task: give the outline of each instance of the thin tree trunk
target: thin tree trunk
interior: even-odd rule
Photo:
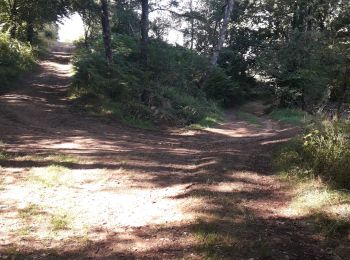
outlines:
[[[190,47],[192,51],[194,47],[194,24],[193,9],[193,0],[191,0],[190,3],[191,20],[191,42]]]
[[[215,68],[217,64],[220,53],[223,47],[230,17],[233,11],[233,9],[235,1],[233,0],[227,0],[227,3],[225,9],[222,27],[221,27],[217,44],[214,46],[213,53],[210,60],[208,68],[206,73],[202,79],[200,85],[202,87],[206,84],[210,76]]]
[[[84,27],[84,44],[86,49],[90,48],[89,47],[89,40],[88,42],[89,34],[88,29],[85,25]]]
[[[312,6],[309,6],[307,12],[307,26],[306,30],[309,32],[312,31],[313,25],[312,17],[313,13]]]
[[[348,97],[349,92],[349,88],[348,84],[349,80],[348,81],[349,70],[349,66],[347,63],[344,77],[344,83],[342,89],[342,96],[339,98],[337,107],[336,118],[337,120],[341,119],[341,116],[344,104],[346,102],[346,98]]]
[[[10,32],[10,36],[12,39],[16,38],[17,30],[17,28],[16,24],[14,24],[11,29]]]
[[[209,72],[210,74],[217,64],[218,59],[224,43],[227,30],[230,17],[233,11],[234,4],[234,0],[228,0],[225,10],[223,24],[220,30],[219,38],[218,42],[214,48],[212,56],[210,61],[209,68]]]
[[[109,16],[109,9],[108,0],[101,0],[101,21],[103,33],[103,37],[104,43],[105,53],[108,64],[112,64],[113,60],[111,42],[111,34]]]
[[[87,20],[88,20],[87,15],[85,11],[82,11],[80,14],[82,18],[83,22],[84,36],[84,44],[86,49],[90,48],[89,47],[88,39],[89,37],[89,27],[87,23],[88,23]]]
[[[149,35],[148,37],[149,29],[149,1],[147,0],[141,0],[142,6],[141,28],[141,57],[144,64],[145,65],[147,65],[148,49],[148,45]]]
[[[15,38],[16,37],[17,29],[16,17],[17,15],[17,2],[18,1],[14,0],[11,8],[11,12],[10,19],[13,24],[12,23],[12,27],[10,31],[10,36],[11,38]]]
[[[148,45],[149,35],[148,37],[149,29],[149,1],[147,0],[141,0],[142,9],[141,22],[141,61],[144,67],[147,68],[148,64]],[[149,87],[147,83],[145,83],[143,92],[141,96],[142,102],[148,106],[150,106],[152,102],[152,93],[149,89]]]
[[[26,31],[27,37],[27,41],[32,44],[34,39],[34,27],[32,22],[28,22]]]

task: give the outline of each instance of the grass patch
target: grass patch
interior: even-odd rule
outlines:
[[[45,158],[45,159],[50,161],[54,161],[58,163],[69,163],[76,164],[80,162],[79,158],[76,157],[71,155],[51,155]]]
[[[223,122],[223,118],[219,115],[211,115],[213,116],[208,116],[203,119],[198,123],[189,125],[187,128],[189,129],[196,130],[201,130],[207,128],[211,128],[215,126],[216,126],[222,122]]]
[[[0,150],[0,160],[7,160],[11,159],[11,155],[8,153],[2,150]]]
[[[286,123],[293,125],[303,125],[309,123],[311,120],[311,115],[303,111],[295,109],[277,109],[270,113],[270,117],[274,120]]]
[[[7,160],[11,159],[12,156],[8,153],[6,152],[4,148],[5,144],[4,142],[0,140],[0,160]]]
[[[71,175],[71,170],[65,167],[60,166],[56,165],[52,165],[46,168],[35,168],[31,170],[31,173],[29,177],[28,176],[28,181],[38,183],[48,188],[57,186],[62,185],[68,185],[72,182]]]
[[[25,236],[29,236],[31,233],[30,227],[26,226],[24,227],[23,227],[18,230],[17,229],[17,234],[22,237]]]
[[[67,213],[58,213],[60,214],[53,215],[50,220],[51,229],[54,231],[57,231],[66,230],[69,228],[71,221],[71,219]]]
[[[304,143],[310,140],[300,137],[292,140],[282,146],[274,155],[274,159],[273,163],[275,171],[280,175],[283,180],[289,182],[294,194],[288,209],[288,214],[294,217],[303,218],[310,223],[314,225],[328,237],[342,236],[350,231],[350,191],[337,189],[332,183],[329,178],[324,178],[320,171],[321,167],[315,167],[319,163],[326,164],[328,168],[332,164],[336,163],[337,159],[328,160],[322,157],[314,162],[313,156],[317,156],[319,152],[313,152],[311,157],[308,151],[310,143]],[[336,142],[331,141],[329,147],[332,147],[332,152],[336,151]],[[331,157],[332,153],[322,148],[322,152],[327,151],[327,158]],[[330,170],[331,175],[337,176],[335,170]],[[323,147],[321,143],[314,143],[319,147]],[[343,152],[338,154],[345,154]]]
[[[22,209],[19,210],[18,213],[20,217],[21,218],[25,220],[26,220],[32,217],[40,215],[42,211],[39,206],[38,206],[34,204],[31,204],[26,207]]]
[[[144,120],[140,119],[131,117],[124,117],[121,121],[125,124],[129,126],[130,126],[141,129],[148,130],[155,130],[156,128],[152,121]]]
[[[230,227],[224,227],[219,225],[215,223],[209,223],[202,220],[198,220],[198,223],[194,226],[192,231],[195,237],[200,244],[199,249],[201,253],[205,255],[205,259],[222,259],[222,255],[227,255],[234,251],[236,246],[236,242],[232,234],[225,230],[230,230]]]
[[[1,255],[4,256],[2,259],[7,259],[4,257],[9,256],[19,256],[20,253],[19,252],[20,249],[13,246],[8,246],[10,247],[7,247],[1,251]],[[13,258],[11,259],[17,259],[15,258],[11,257]]]
[[[350,195],[349,193],[343,191],[339,191],[331,189],[321,182],[314,180],[308,180],[310,181],[295,182],[297,189],[297,194],[290,205],[292,209],[296,210],[300,214],[304,214],[321,213],[327,210],[327,208],[332,208],[338,205],[345,206],[350,210]],[[346,214],[342,215],[345,219]],[[348,212],[350,215],[350,211]]]
[[[346,235],[350,230],[350,194],[345,191],[333,190],[326,185],[319,181],[314,180],[302,181],[294,179],[293,182],[293,186],[295,186],[295,195],[289,206],[288,211],[292,215],[305,218],[315,225],[328,237],[333,237]]]
[[[32,228],[34,223],[37,228],[38,226],[47,228],[48,230],[56,232],[56,231],[67,230],[70,226],[72,222],[72,217],[66,212],[62,210],[55,213],[51,214],[42,210],[39,206],[34,204],[31,204],[26,207],[22,209],[18,210],[18,215],[23,221],[24,226],[17,230],[17,234],[21,236],[27,236],[33,232]]]
[[[246,112],[240,111],[237,113],[238,118],[247,122],[252,125],[259,127],[262,127],[262,124],[260,118],[252,114]]]
[[[255,241],[252,241],[246,237],[246,227],[236,226],[238,224],[230,223],[223,223],[221,219],[218,219],[214,222],[206,222],[202,220],[198,220],[198,222],[192,229],[194,236],[199,243],[199,252],[204,255],[204,259],[249,259],[257,257],[258,259],[263,258],[263,259],[271,257],[272,253],[271,247],[267,242],[260,238]]]
[[[25,161],[44,162],[53,162],[57,164],[61,163],[65,163],[76,164],[80,162],[80,159],[76,157],[71,155],[61,154],[53,155],[55,154],[38,154],[36,155],[29,155],[21,156],[16,158],[17,161]]]
[[[40,223],[41,219],[44,215],[44,213],[42,209],[37,205],[33,204],[29,204],[27,207],[18,210],[18,214],[21,219],[23,223],[23,226],[17,230],[16,229],[16,234],[19,236],[23,237],[24,236],[28,236],[32,234],[32,227],[34,223]]]

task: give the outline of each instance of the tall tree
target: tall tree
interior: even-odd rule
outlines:
[[[209,72],[210,74],[217,64],[218,59],[221,51],[223,47],[225,40],[226,33],[228,28],[228,25],[231,14],[232,14],[235,1],[233,0],[227,0],[227,1],[224,14],[222,26],[220,30],[219,37],[218,41],[215,47],[214,47],[212,56],[210,60],[209,67]]]
[[[205,74],[202,78],[200,84],[202,87],[206,85],[217,64],[219,56],[224,44],[228,27],[229,21],[230,18],[233,11],[233,9],[235,1],[233,0],[226,0],[226,4],[224,8],[224,12],[222,25],[219,32],[219,36],[217,42],[213,45],[213,50],[206,73]],[[215,22],[214,34],[216,33],[218,24],[218,21]]]
[[[106,57],[108,64],[112,64],[113,58],[111,42],[111,33],[109,17],[109,1],[107,0],[101,0],[101,23],[102,27],[104,44],[105,52]]]
[[[17,29],[17,23],[15,17],[16,19],[17,14],[17,10],[18,6],[17,7],[17,2],[18,1],[14,0],[12,1],[12,5],[10,9],[10,19],[12,22],[12,27],[10,31],[10,34],[11,38],[15,38],[16,37]]]
[[[190,49],[193,50],[194,46],[194,24],[195,20],[193,16],[193,0],[190,0],[190,11],[191,15],[190,22],[191,27],[190,30],[191,30],[190,35],[191,35],[190,40]]]
[[[148,50],[149,26],[149,1],[147,0],[141,0],[142,9],[141,24],[141,56],[143,61],[146,66],[147,63]]]

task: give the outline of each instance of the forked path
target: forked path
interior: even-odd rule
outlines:
[[[211,257],[234,259],[322,259],[331,258],[323,244],[322,237],[305,224],[303,220],[289,217],[287,210],[289,199],[286,187],[271,174],[270,164],[272,148],[278,143],[284,141],[295,134],[295,130],[263,119],[263,127],[256,127],[237,119],[233,112],[228,115],[228,121],[217,128],[198,131],[177,130],[151,131],[139,130],[88,116],[72,108],[67,96],[67,90],[72,76],[69,47],[59,46],[49,59],[40,62],[40,69],[32,76],[21,82],[22,86],[0,98],[0,137],[4,142],[8,155],[0,163],[0,256],[12,255],[37,259],[54,258],[105,258],[200,259]]]

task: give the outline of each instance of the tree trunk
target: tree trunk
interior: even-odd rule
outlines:
[[[194,24],[193,9],[193,0],[191,0],[190,3],[191,20],[191,38],[190,47],[192,51],[194,48]]]
[[[149,29],[149,1],[147,0],[141,0],[142,8],[141,27],[141,57],[144,64],[145,65],[147,65],[148,49],[148,45],[149,35],[148,37]]]
[[[10,32],[10,36],[11,38],[15,38],[16,37],[17,29],[16,17],[17,15],[17,2],[18,1],[14,0],[11,8],[11,12],[10,19],[13,24],[12,25]]]
[[[346,64],[346,67],[344,77],[344,82],[342,88],[342,95],[339,99],[338,102],[336,115],[336,119],[339,120],[341,119],[341,116],[344,104],[345,103],[349,93],[349,71],[349,64]]]
[[[27,37],[27,41],[31,44],[33,43],[34,37],[34,27],[32,22],[28,22],[26,30],[28,31],[26,31]]]
[[[108,0],[101,0],[101,21],[103,33],[104,46],[105,50],[106,59],[109,65],[112,64],[113,60],[111,42],[111,34],[109,16],[109,9]]]
[[[84,44],[86,49],[90,48],[89,47],[89,41],[88,43],[89,33],[88,18],[87,14],[85,10],[84,10],[79,13],[82,18],[83,22],[84,38]]]
[[[228,0],[227,4],[225,8],[224,18],[223,20],[223,24],[220,30],[220,32],[218,42],[214,48],[212,56],[210,61],[209,68],[209,73],[211,73],[217,64],[218,59],[224,43],[227,30],[230,17],[233,11],[234,4],[234,0]]]
[[[11,29],[10,32],[10,36],[12,39],[16,38],[17,30],[17,28],[16,24],[14,24]]]
[[[90,48],[89,47],[89,40],[88,42],[89,34],[88,29],[85,25],[84,27],[84,44],[86,49]]]
[[[223,47],[230,17],[233,11],[233,9],[235,1],[233,0],[227,0],[227,3],[225,9],[222,27],[221,27],[217,44],[214,47],[212,56],[210,60],[208,68],[206,73],[202,79],[199,86],[203,87],[207,82],[210,76],[215,68],[217,64],[220,53]]]

